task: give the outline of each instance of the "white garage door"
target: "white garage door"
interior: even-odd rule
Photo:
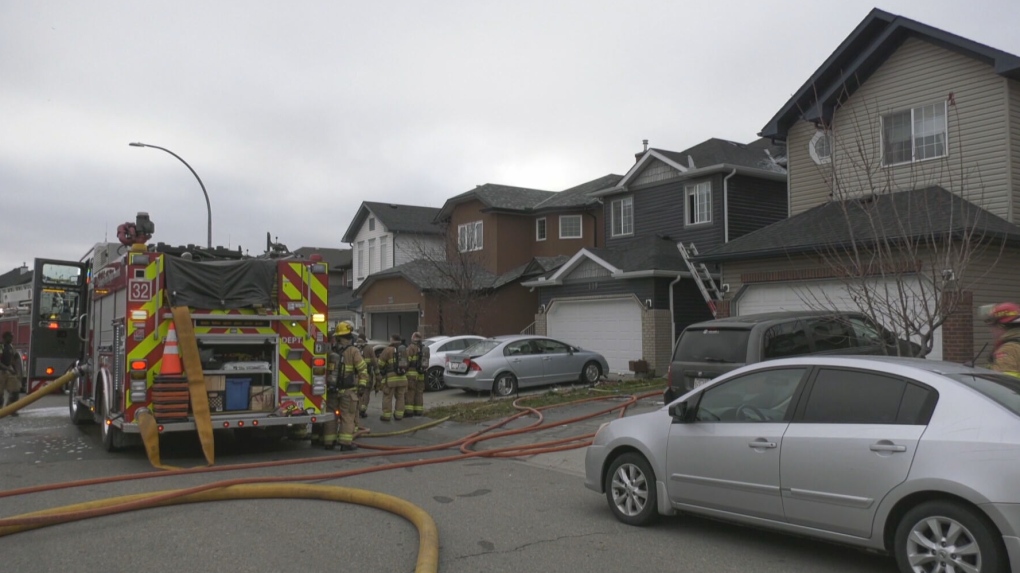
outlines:
[[[749,285],[737,302],[737,314],[742,315],[781,311],[834,309],[852,311],[861,310],[850,297],[845,284],[839,281],[809,281],[803,282],[780,284],[761,284]],[[935,360],[942,360],[942,332],[940,328],[935,331],[932,352],[926,357]],[[913,292],[920,292],[919,288],[915,287]],[[876,281],[876,287],[882,284]],[[890,289],[895,289],[890,282]]]
[[[607,359],[611,372],[629,372],[629,361],[641,359],[643,355],[641,329],[642,307],[635,299],[606,299],[595,301],[565,301],[552,304],[547,315],[547,330],[549,337],[601,353]]]

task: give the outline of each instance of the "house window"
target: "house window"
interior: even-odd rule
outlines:
[[[460,252],[475,251],[483,249],[483,221],[476,221],[464,224],[458,226],[458,248]]]
[[[564,215],[559,217],[559,239],[578,239],[582,238],[582,224],[580,215]]]
[[[819,165],[831,163],[832,145],[832,134],[829,130],[820,129],[815,134],[810,141],[809,146],[809,153],[813,161]]]
[[[357,268],[358,278],[361,279],[365,277],[364,267],[365,256],[364,249],[365,245],[365,241],[359,241],[357,245]]]
[[[711,182],[707,181],[685,187],[686,203],[686,225],[693,225],[711,222]]]
[[[882,135],[883,165],[892,165],[947,156],[947,124],[946,103],[944,101],[893,113],[882,116]]]
[[[633,197],[625,197],[611,202],[611,235],[614,236],[628,235],[633,234]]]
[[[375,229],[375,218],[370,218],[369,217],[368,222],[369,231],[374,231]]]
[[[353,269],[347,269],[344,274],[343,286],[351,286],[353,283]]]
[[[536,241],[542,241],[546,240],[547,236],[547,226],[546,218],[541,218],[536,220]]]
[[[380,258],[380,270],[384,270],[390,268],[391,266],[389,259],[389,253],[388,236],[383,236],[379,238]]]
[[[368,239],[368,264],[369,274],[375,273],[374,263],[376,259],[376,239]]]

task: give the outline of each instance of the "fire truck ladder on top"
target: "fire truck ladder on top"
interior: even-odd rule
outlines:
[[[693,242],[688,247],[681,243],[676,243],[681,255],[697,285],[701,293],[709,307],[713,317],[717,317],[717,311],[716,300],[722,300],[724,293],[718,286],[707,267],[704,263],[697,263],[691,260],[691,257],[698,257],[698,252]]]

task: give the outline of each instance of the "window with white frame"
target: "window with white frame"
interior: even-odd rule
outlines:
[[[386,270],[392,266],[389,259],[389,236],[383,236],[379,238],[380,258],[380,270]]]
[[[536,220],[536,241],[545,241],[547,237],[547,222],[545,217]]]
[[[832,149],[832,135],[829,130],[819,129],[812,138],[809,143],[809,153],[812,159],[816,164],[821,165],[831,163]]]
[[[475,251],[483,249],[483,221],[475,221],[470,223],[462,224],[458,226],[458,248],[460,252]]]
[[[578,239],[582,238],[582,221],[580,215],[563,215],[559,217],[559,239]]]
[[[887,166],[947,156],[947,123],[946,102],[943,101],[892,113],[882,116],[882,137],[883,165]]]
[[[365,250],[364,252],[365,245],[365,241],[359,241],[357,244],[357,270],[358,278],[361,279],[365,277],[365,271],[364,273],[365,265]]]
[[[686,225],[693,225],[711,222],[711,181],[705,181],[692,185],[685,186],[686,206]]]
[[[369,274],[375,273],[374,263],[376,259],[376,239],[373,238],[368,240],[368,266]]]
[[[353,286],[353,269],[347,269],[344,274],[343,286]]]
[[[611,235],[614,236],[628,235],[633,234],[633,197],[625,197],[611,202]]]
[[[375,218],[370,218],[369,217],[368,222],[369,231],[374,231],[375,229]]]

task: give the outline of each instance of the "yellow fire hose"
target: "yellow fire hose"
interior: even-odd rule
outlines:
[[[139,502],[145,507],[161,507],[188,503],[248,499],[314,499],[357,504],[386,511],[404,518],[416,527],[419,537],[419,550],[415,569],[415,573],[433,573],[438,571],[439,538],[435,522],[424,510],[409,502],[387,494],[339,486],[327,486],[303,484],[245,484],[231,486],[155,501],[149,505],[144,503],[146,499],[171,496],[173,491],[147,493],[104,499],[34,512],[9,518],[10,520],[27,519],[58,514],[82,512],[57,521],[44,521],[32,524],[0,526],[0,537],[53,524],[78,520],[103,515],[104,508]]]

